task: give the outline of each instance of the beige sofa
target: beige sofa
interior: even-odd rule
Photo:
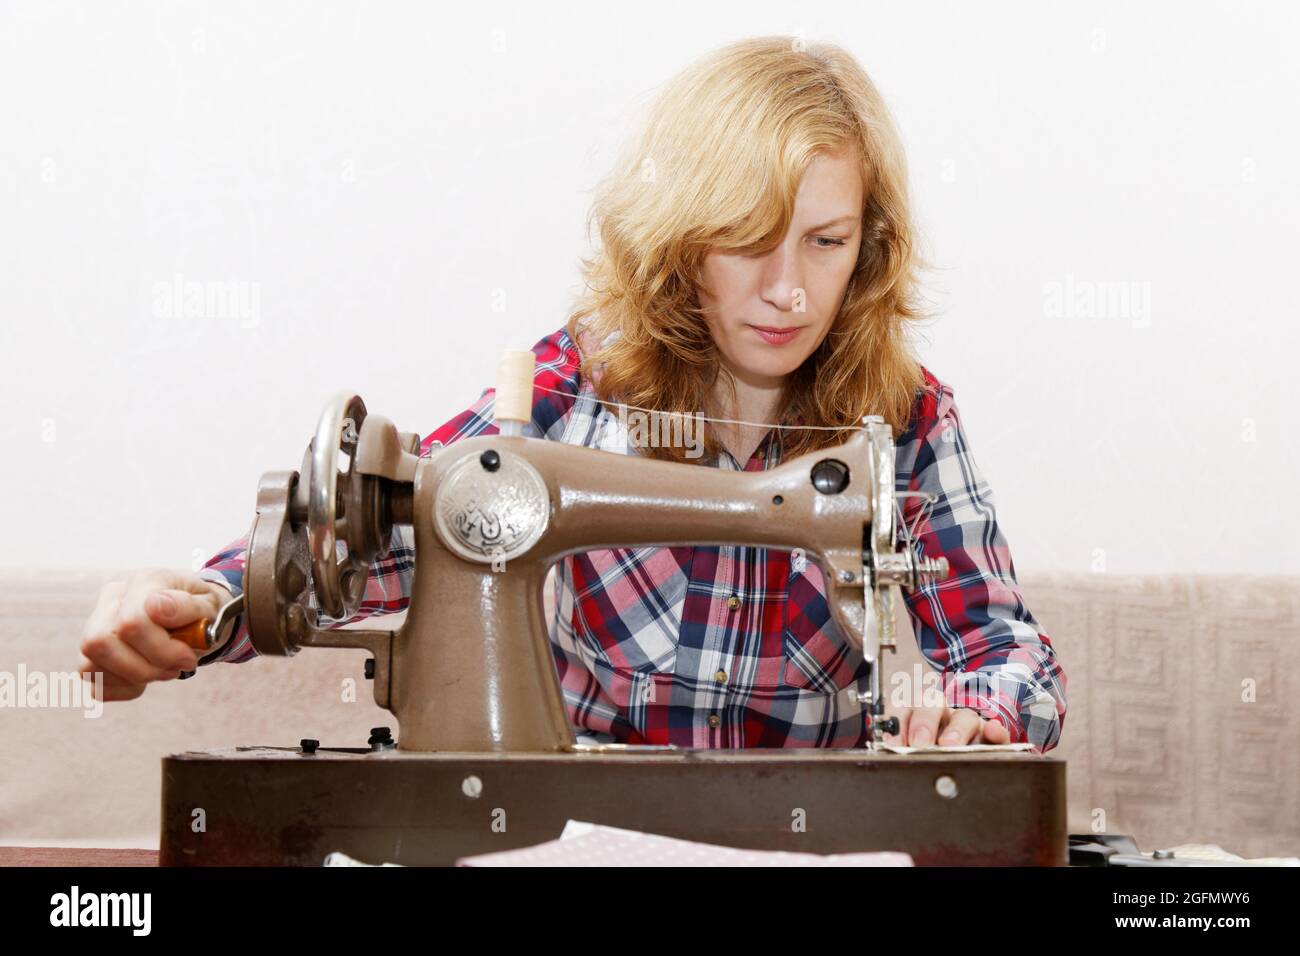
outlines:
[[[1249,857],[1300,854],[1300,673],[1289,655],[1300,647],[1300,577],[1260,579],[1228,576],[1137,577],[1021,573],[1025,601],[1052,639],[1067,673],[1068,711],[1061,744],[1052,752],[1068,760],[1070,832],[1088,832],[1096,826],[1134,835],[1143,850],[1185,843],[1213,843]],[[179,751],[237,744],[291,745],[308,736],[328,746],[362,746],[372,726],[396,726],[393,716],[372,704],[362,674],[364,651],[332,650],[202,669],[194,679],[154,685],[137,701],[107,705],[98,720],[74,710],[0,708],[0,844],[157,847],[161,756]],[[75,669],[81,629],[102,583],[123,572],[9,572],[0,572],[0,672]],[[900,615],[901,651],[889,664],[908,673],[920,659],[905,617]],[[344,679],[357,678],[358,700],[344,700]]]

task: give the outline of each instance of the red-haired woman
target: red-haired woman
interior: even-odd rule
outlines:
[[[564,326],[537,340],[533,416],[526,433],[544,439],[719,468],[755,471],[845,440],[865,414],[882,415],[897,437],[897,485],[920,556],[947,558],[952,575],[906,595],[919,647],[940,679],[938,701],[907,700],[889,710],[900,717],[900,741],[911,745],[1026,742],[1043,751],[1058,743],[1066,708],[1065,673],[1019,591],[1008,546],[996,522],[993,496],[971,454],[951,389],[920,364],[909,346],[908,327],[918,319],[915,247],[900,140],[880,96],[861,66],[843,49],[771,36],[719,48],[672,79],[654,103],[643,129],[599,189],[592,211],[601,243],[584,265],[586,292]],[[594,740],[699,747],[850,747],[865,741],[865,716],[854,692],[865,675],[863,657],[832,624],[820,568],[787,550],[721,546],[620,548],[571,555],[555,566],[551,642],[570,720],[578,734]],[[213,557],[198,575],[154,570],[108,587],[86,631],[84,670],[104,670],[110,700],[139,696],[148,680],[175,678],[200,662],[165,630],[214,613],[218,604],[241,589],[245,537]],[[401,610],[409,600],[414,554],[407,527],[374,564],[358,617]],[[631,442],[624,408],[706,417],[708,425],[696,441]],[[492,390],[424,439],[423,454],[463,438],[494,433]],[[255,655],[241,620],[223,646],[203,661],[244,661]]]

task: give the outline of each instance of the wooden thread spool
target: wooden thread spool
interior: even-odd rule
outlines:
[[[494,407],[494,416],[500,435],[522,435],[524,425],[531,420],[532,414],[535,355],[531,350],[509,349],[503,351],[497,366],[497,383]]]

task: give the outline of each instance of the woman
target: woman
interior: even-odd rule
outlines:
[[[951,389],[918,363],[907,343],[908,325],[918,319],[915,255],[902,150],[890,117],[869,78],[843,49],[776,38],[744,40],[714,52],[675,77],[656,101],[641,136],[602,185],[592,211],[602,243],[584,264],[587,292],[565,326],[537,341],[532,436],[730,470],[762,470],[801,453],[843,442],[865,414],[882,414],[897,436],[897,486],[920,553],[949,559],[951,577],[905,595],[921,651],[941,676],[942,697],[889,708],[901,718],[898,741],[913,745],[1028,741],[1041,751],[1056,746],[1065,714],[1065,676],[1050,644],[1021,598],[992,497],[967,445]],[[602,550],[571,556],[557,565],[550,641],[575,731],[596,739],[699,747],[856,746],[866,740],[863,708],[846,691],[865,677],[865,663],[832,622],[819,567],[790,552],[748,547],[676,547]],[[107,699],[138,697],[150,680],[175,678],[200,663],[164,630],[213,613],[241,584],[246,536],[213,557],[198,575],[155,571],[107,587],[87,630],[82,671],[104,670]],[[375,562],[358,618],[401,610],[409,599],[413,556],[408,529],[397,529],[389,552]],[[630,443],[622,406],[710,418],[702,445]],[[471,406],[424,439],[422,453],[467,437],[495,433],[490,388]],[[230,641],[203,661],[245,661],[254,654],[241,621]]]

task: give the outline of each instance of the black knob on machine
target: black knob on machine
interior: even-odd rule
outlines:
[[[822,494],[831,495],[840,493],[849,485],[849,468],[844,462],[834,459],[823,459],[814,466],[811,473],[812,484]]]

